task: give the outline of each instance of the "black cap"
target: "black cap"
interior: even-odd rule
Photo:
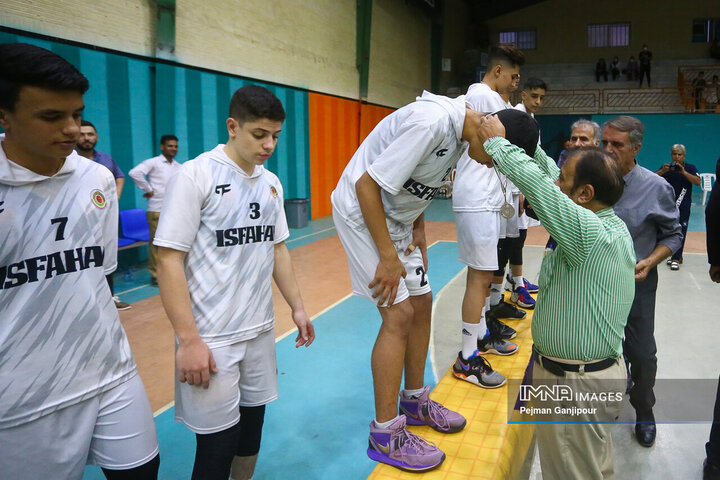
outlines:
[[[528,156],[534,156],[538,144],[539,136],[539,128],[536,120],[531,116],[523,111],[511,108],[501,110],[495,113],[505,128],[506,132],[506,139],[518,147],[523,149]]]

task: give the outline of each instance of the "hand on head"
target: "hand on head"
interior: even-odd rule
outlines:
[[[488,139],[496,136],[505,137],[506,131],[504,126],[496,114],[484,116],[480,121],[480,125],[478,129],[478,133],[483,143]]]

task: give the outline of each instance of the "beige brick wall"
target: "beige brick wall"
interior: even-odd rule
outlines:
[[[357,97],[359,77],[355,64],[355,33],[356,27],[355,0],[274,0],[229,2],[225,0],[178,0],[176,15],[176,55],[180,62],[270,81],[353,98]]]
[[[351,98],[359,97],[359,74],[356,67],[356,0],[176,0],[176,58],[181,63]],[[0,0],[0,25],[141,55],[154,56],[156,8],[151,0]],[[405,105],[430,86],[430,22],[423,13],[403,0],[374,0],[371,39],[369,101],[395,107]]]
[[[155,10],[150,0],[0,0],[0,25],[80,42],[142,55],[154,55],[154,34]]]
[[[430,90],[431,73],[430,64],[431,58],[431,22],[417,7],[407,4],[402,0],[375,0],[373,7],[373,19],[372,23],[368,101],[394,107],[399,107],[413,101],[425,89]]]

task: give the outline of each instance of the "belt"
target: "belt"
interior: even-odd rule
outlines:
[[[533,352],[537,362],[541,364],[545,369],[559,377],[564,377],[566,372],[593,372],[605,370],[616,363],[617,359],[613,358],[604,359],[596,362],[584,364],[571,364],[555,361],[541,355],[533,348]]]

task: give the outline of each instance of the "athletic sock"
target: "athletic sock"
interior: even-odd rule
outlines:
[[[486,335],[488,331],[485,314],[486,314],[485,310],[484,310],[479,323],[478,333],[478,337],[477,338],[481,340],[481,339],[485,338]]]
[[[407,398],[414,398],[416,399],[420,397],[424,390],[424,388],[419,388],[421,389],[403,389],[404,395]]]
[[[524,278],[521,274],[520,276],[513,276],[514,288],[520,287],[524,287]]]
[[[375,419],[374,421],[377,428],[386,428],[399,417],[397,416],[392,419],[386,422],[379,422]]]
[[[493,306],[499,304],[502,300],[503,296],[502,287],[502,283],[492,283],[490,291],[490,305]]]
[[[478,322],[477,324],[462,322],[462,355],[465,360],[471,357],[477,348],[477,340],[481,331],[481,326]]]

